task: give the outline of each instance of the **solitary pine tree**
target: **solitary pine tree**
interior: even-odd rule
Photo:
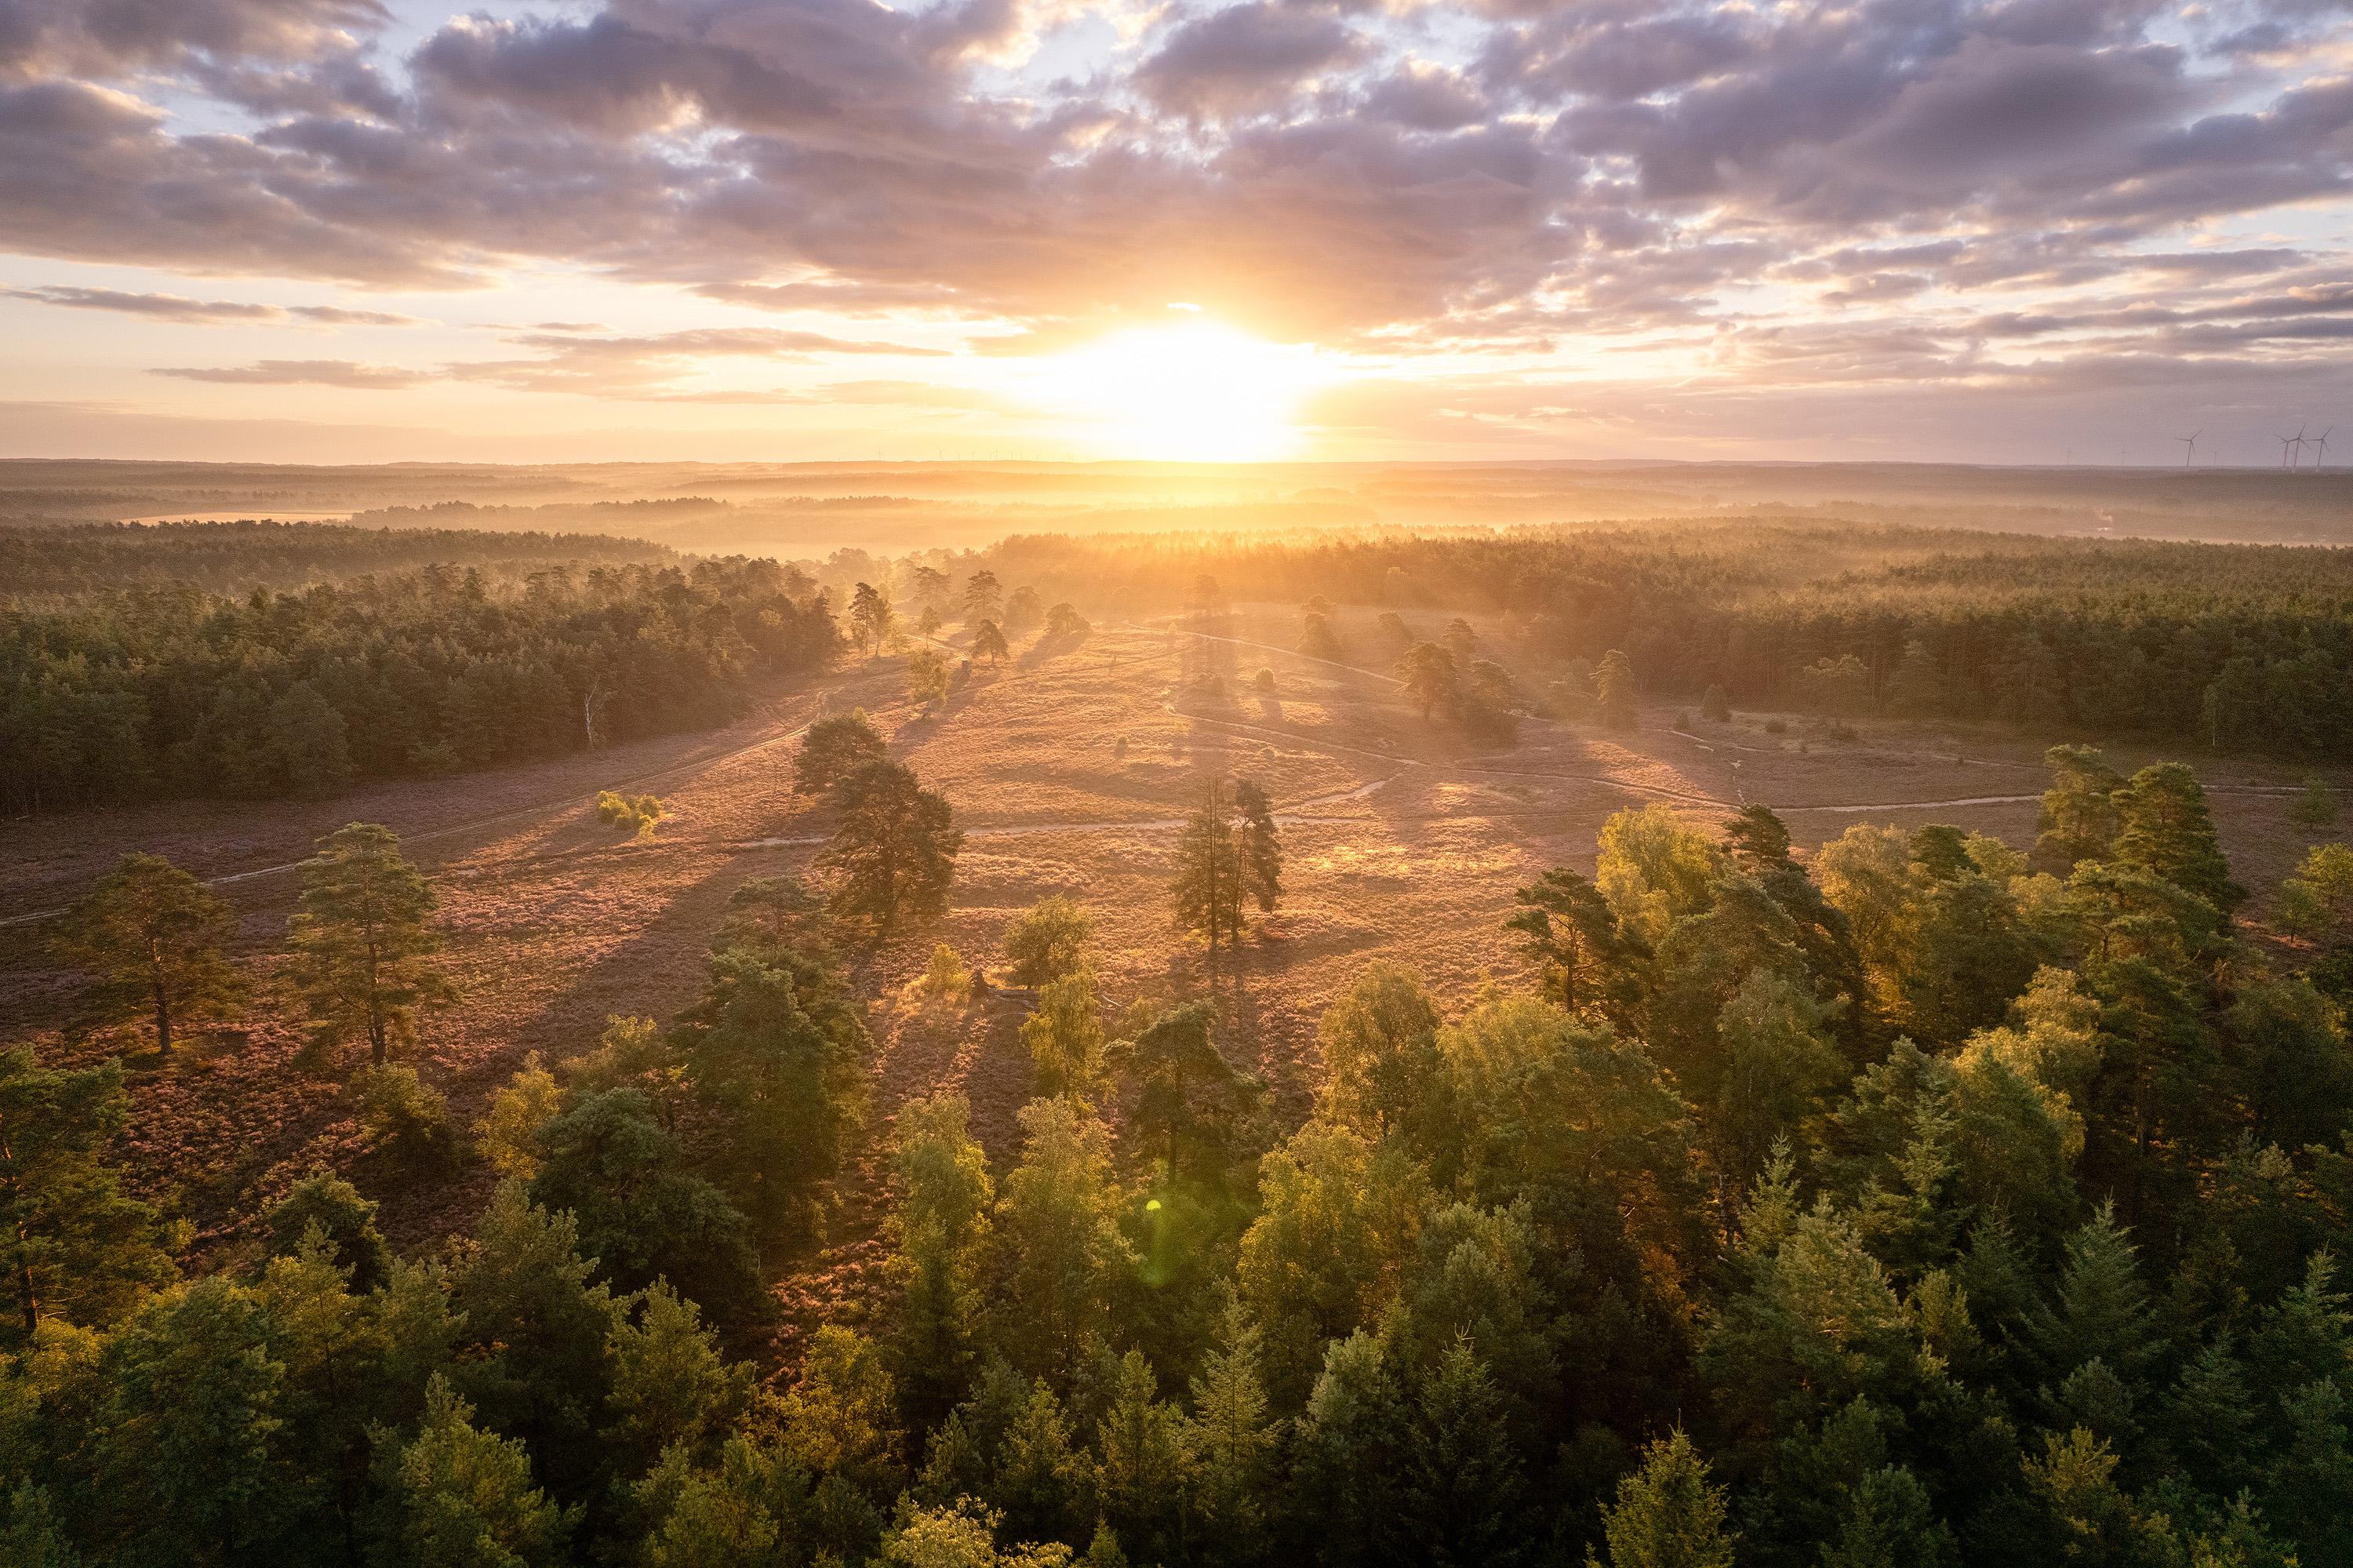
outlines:
[[[1711,683],[1703,694],[1700,705],[1701,715],[1706,720],[1718,723],[1728,722],[1732,716],[1732,709],[1727,696],[1721,685]]]
[[[82,1019],[90,1027],[107,1028],[142,1019],[152,1030],[157,1054],[169,1054],[176,1033],[185,1025],[233,1017],[244,998],[244,985],[218,948],[231,923],[228,906],[194,878],[162,857],[133,853],[103,876],[69,914],[56,938],[56,950],[64,961],[91,972],[92,981],[82,998]]]
[[[818,719],[810,725],[794,758],[794,789],[800,794],[823,794],[860,764],[887,757],[887,746],[862,708]]]
[[[1451,709],[1457,699],[1457,672],[1454,658],[1444,647],[1423,641],[1411,647],[1395,669],[1409,695],[1416,702],[1425,721],[1440,706]]]
[[[120,1068],[112,1064],[75,1071],[42,1068],[28,1046],[0,1052],[0,1266],[14,1310],[0,1327],[0,1345],[29,1340],[45,1317],[100,1327],[123,1316],[143,1287],[169,1281],[174,1269],[157,1244],[155,1211],[121,1192],[118,1173],[102,1159],[106,1147],[128,1117]]]
[[[1612,649],[1606,653],[1594,673],[1595,707],[1601,723],[1607,727],[1624,730],[1636,727],[1637,715],[1634,675],[1630,660],[1623,652]]]
[[[1205,791],[1203,803],[1189,819],[1177,845],[1178,869],[1171,888],[1180,925],[1205,935],[1214,955],[1222,934],[1229,942],[1240,939],[1244,881],[1242,860],[1223,780],[1211,780]]]
[[[974,628],[970,644],[971,656],[976,660],[985,660],[992,663],[1000,663],[1009,657],[1009,649],[1006,637],[995,621],[983,619]]]
[[[888,936],[902,919],[934,917],[944,911],[963,834],[952,825],[952,810],[943,795],[923,789],[913,771],[899,763],[875,759],[860,765],[840,780],[834,792],[842,815],[839,827],[818,857],[818,865],[838,878],[831,901],[837,915],[865,923],[881,936]]]
[[[1282,895],[1282,852],[1271,806],[1261,786],[1244,779],[1233,786],[1239,859],[1243,890],[1265,914],[1273,912]]]
[[[872,653],[878,652],[897,630],[897,616],[888,591],[860,581],[855,586],[849,614],[855,638]]]
[[[963,596],[965,618],[968,624],[999,620],[1003,599],[1001,585],[993,571],[983,569],[973,574],[967,578]]]
[[[329,1050],[357,1035],[366,1038],[372,1065],[384,1065],[394,1044],[414,1039],[417,1010],[423,1005],[454,1000],[455,991],[433,960],[440,941],[427,923],[437,899],[420,872],[400,853],[398,837],[381,824],[353,822],[319,841],[318,853],[302,867],[301,906],[290,924],[294,978],[312,1019],[313,1038]]]

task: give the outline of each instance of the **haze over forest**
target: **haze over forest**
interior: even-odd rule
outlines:
[[[2353,1568],[2353,11],[2337,0],[1862,0],[1856,5],[1518,0],[0,0],[0,1568]]]

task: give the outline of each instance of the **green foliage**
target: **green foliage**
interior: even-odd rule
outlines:
[[[560,1094],[554,1076],[542,1065],[538,1054],[533,1051],[507,1084],[492,1093],[485,1115],[473,1125],[479,1151],[497,1176],[530,1181],[538,1172],[540,1162],[538,1145],[540,1132],[560,1111]]]
[[[846,714],[834,715],[812,722],[795,755],[793,786],[797,792],[807,795],[825,794],[862,764],[887,759],[887,746],[862,708]]]
[[[1709,1484],[1709,1465],[1680,1427],[1668,1437],[1651,1444],[1641,1468],[1620,1483],[1615,1503],[1604,1511],[1610,1568],[1730,1568],[1735,1560],[1733,1536],[1726,1528],[1727,1506],[1724,1489]]]
[[[1104,1048],[1106,1038],[1092,972],[1083,966],[1047,983],[1040,991],[1037,1009],[1023,1022],[1019,1035],[1034,1064],[1040,1093],[1094,1100],[1105,1085]]]
[[[840,814],[834,834],[818,856],[817,865],[834,878],[831,906],[836,915],[886,938],[903,920],[933,918],[944,912],[963,834],[952,825],[952,810],[944,796],[924,789],[911,770],[900,764],[878,759],[860,764],[838,782],[832,794]]]
[[[2337,789],[2322,776],[2306,776],[2300,792],[2289,805],[2288,815],[2294,825],[2309,831],[2326,831],[2335,826],[2340,815],[2340,804]]]
[[[390,1486],[398,1519],[394,1561],[433,1568],[556,1568],[568,1560],[565,1547],[578,1520],[551,1501],[533,1481],[522,1445],[472,1425],[472,1408],[438,1374],[430,1386],[424,1420],[416,1436],[399,1448]]]
[[[61,922],[53,942],[59,959],[89,973],[91,981],[82,994],[79,1021],[84,1028],[106,1029],[134,1022],[151,1033],[158,1054],[169,1054],[177,1030],[237,1017],[247,988],[218,948],[233,926],[228,907],[195,878],[161,857],[133,853],[103,875]]]
[[[365,1039],[372,1065],[384,1066],[394,1046],[413,1043],[419,1007],[455,1001],[455,991],[433,960],[440,941],[428,922],[438,901],[422,874],[401,854],[397,836],[379,824],[353,822],[320,840],[315,856],[302,866],[301,904],[290,925],[293,978],[311,1018],[312,1039],[321,1049],[332,1049],[355,1037]]]
[[[2200,786],[2186,765],[2162,762],[2139,770],[2118,795],[2119,827],[2113,849],[2117,861],[2146,870],[2201,898],[2227,916],[2245,895],[2232,881]]]
[[[450,566],[487,548],[514,553],[514,537],[433,532],[410,537],[446,541],[437,564],[329,585],[289,580],[287,591],[224,599],[181,582],[92,592],[0,611],[0,800],[14,812],[164,796],[275,797],[331,795],[352,783],[544,758],[723,722],[737,714],[762,673],[821,668],[839,645],[829,612],[807,578],[772,561],[708,560],[693,566],[585,564],[601,556],[659,554],[649,546],[574,541],[580,561],[500,577]],[[367,535],[369,551],[405,567],[414,545],[395,535]],[[171,554],[189,536],[141,530],[141,553]],[[230,553],[268,555],[273,543],[263,537]],[[544,560],[554,543],[542,536],[525,551]],[[279,579],[274,563],[249,575]]]
[[[1013,984],[1027,987],[1042,986],[1068,975],[1083,965],[1087,943],[1092,933],[1092,917],[1086,906],[1062,894],[1050,895],[1016,919],[1007,931],[1002,943],[1009,963],[1008,977]]]
[[[1608,728],[1630,731],[1638,723],[1635,675],[1630,659],[1621,650],[1610,649],[1602,656],[1592,675],[1596,717]]]
[[[924,995],[937,1000],[962,1002],[971,1000],[975,970],[952,946],[943,943],[935,945],[924,973],[916,983]]]
[[[324,1245],[323,1255],[343,1273],[353,1292],[366,1293],[390,1282],[393,1255],[375,1224],[376,1204],[364,1197],[350,1182],[322,1169],[298,1181],[266,1215],[273,1256],[297,1256],[314,1244]]]
[[[1396,666],[1396,674],[1426,723],[1436,710],[1444,709],[1451,714],[1459,700],[1458,673],[1453,655],[1444,648],[1430,642],[1419,642],[1408,650]]]
[[[760,1316],[766,1298],[746,1219],[713,1185],[687,1171],[684,1150],[660,1125],[641,1091],[624,1086],[582,1097],[539,1129],[536,1139],[541,1163],[530,1189],[533,1202],[574,1216],[582,1251],[599,1264],[599,1276],[623,1292],[638,1290],[662,1278],[729,1324],[740,1326]]]
[[[1522,933],[1522,953],[1539,971],[1544,993],[1573,1015],[1630,1029],[1637,1020],[1642,996],[1642,969],[1651,956],[1646,942],[1626,931],[1614,909],[1591,882],[1572,869],[1556,866],[1514,894],[1521,911],[1504,922],[1505,928]]]
[[[111,1065],[79,1070],[43,1069],[28,1046],[0,1051],[0,1264],[10,1309],[0,1322],[0,1348],[22,1345],[47,1319],[103,1326],[128,1312],[144,1289],[169,1280],[175,1271],[158,1244],[156,1213],[121,1192],[119,1174],[103,1160],[107,1145],[130,1115],[119,1067]]]
[[[596,813],[600,822],[630,830],[640,842],[651,841],[657,825],[667,813],[663,802],[650,794],[628,795],[610,790],[600,791],[596,805]]]
[[[860,581],[855,585],[848,613],[853,641],[865,648],[871,656],[878,653],[899,636],[899,619],[888,589]]]
[[[703,995],[681,1015],[670,1036],[693,1102],[722,1137],[712,1162],[723,1184],[766,1237],[814,1227],[817,1185],[837,1171],[849,1137],[863,1119],[866,1031],[842,992],[841,978],[827,954],[790,949],[756,953],[737,949],[716,955]]]
[[[356,1069],[347,1086],[358,1121],[373,1146],[396,1162],[418,1172],[446,1172],[462,1160],[464,1150],[449,1118],[447,1098],[440,1091],[423,1082],[415,1068],[403,1063]]]
[[[918,706],[928,707],[945,701],[950,690],[950,673],[945,656],[937,649],[921,648],[910,654],[907,668],[907,690],[909,701]]]
[[[1270,805],[1255,784],[1216,779],[1206,785],[1201,804],[1188,819],[1177,842],[1177,871],[1170,888],[1180,927],[1204,934],[1213,955],[1222,939],[1229,946],[1239,941],[1243,929],[1242,906],[1247,897],[1270,913],[1280,895],[1281,848]]]

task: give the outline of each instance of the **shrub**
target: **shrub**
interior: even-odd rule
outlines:
[[[596,808],[598,820],[607,825],[628,828],[640,842],[651,840],[657,822],[666,814],[662,801],[651,794],[631,796],[610,790],[600,792]]]
[[[1261,668],[1253,678],[1253,685],[1256,690],[1263,694],[1271,694],[1276,688],[1276,679],[1271,669]]]
[[[1721,723],[1729,721],[1732,715],[1728,698],[1719,684],[1710,684],[1704,694],[1700,705],[1701,715],[1711,722]]]
[[[1778,736],[1787,732],[1787,721],[1778,716],[1766,720],[1763,727],[1767,733]]]
[[[1083,964],[1085,945],[1092,930],[1092,917],[1083,906],[1065,895],[1054,894],[1018,918],[1003,938],[1013,984],[1027,987],[1043,986],[1070,973]]]
[[[372,1144],[400,1162],[420,1168],[453,1168],[461,1158],[461,1145],[449,1118],[446,1097],[422,1081],[414,1067],[397,1064],[364,1067],[353,1074],[348,1086],[356,1103],[358,1118]]]
[[[972,988],[972,969],[952,946],[943,943],[935,946],[926,969],[917,983],[923,992],[938,1000],[962,1001],[969,999]]]

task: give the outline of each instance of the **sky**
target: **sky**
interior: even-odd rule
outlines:
[[[2264,464],[2301,429],[2353,456],[2353,0],[1903,0],[1679,5],[1672,0],[521,0],[459,11],[432,0],[0,0],[0,454],[294,461],[969,459],[1687,459],[2182,463]]]

